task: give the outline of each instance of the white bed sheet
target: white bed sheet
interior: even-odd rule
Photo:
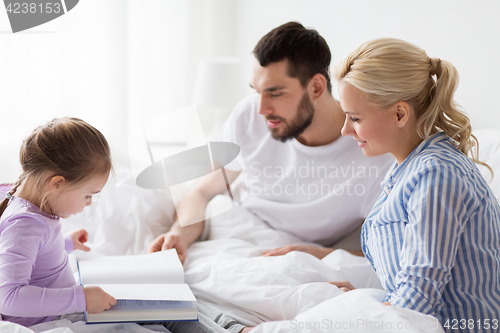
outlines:
[[[254,333],[309,332],[391,332],[403,330],[407,332],[444,332],[435,318],[409,310],[381,305],[382,294],[380,283],[365,258],[355,257],[340,249],[321,260],[305,253],[293,252],[281,257],[261,257],[262,251],[290,244],[301,243],[299,239],[286,233],[274,230],[249,212],[238,207],[212,219],[208,225],[208,241],[199,242],[190,247],[185,265],[186,280],[197,297],[214,303],[225,312],[246,325],[258,325]],[[117,172],[116,177],[105,188],[94,205],[82,213],[63,222],[63,230],[86,228],[90,234],[91,253],[76,252],[71,258],[105,255],[138,254],[145,252],[146,247],[156,235],[168,230],[174,214],[174,207],[169,197],[162,191],[143,190],[135,186],[131,172]],[[159,326],[142,326],[135,324],[116,324],[86,325],[82,322],[72,323],[67,320],[59,320],[26,328],[12,323],[0,321],[0,332],[13,333],[92,333],[96,332],[109,333],[120,332],[141,333],[167,330]],[[490,185],[496,196],[500,199],[500,130],[484,130],[475,133],[480,141],[480,159],[487,161],[496,172],[496,176]],[[349,280],[359,289],[346,293],[324,281]],[[210,209],[218,209],[217,201],[226,200],[221,196],[210,204]],[[488,180],[489,174],[485,168],[480,169]]]
[[[185,268],[186,278],[197,298],[212,302],[229,315],[246,325],[259,325],[255,332],[283,332],[299,330],[303,326],[305,331],[314,333],[314,327],[305,326],[320,321],[324,324],[317,331],[338,331],[336,326],[325,327],[325,321],[330,320],[334,323],[341,320],[363,320],[368,323],[383,321],[406,326],[408,332],[421,332],[420,328],[425,322],[427,329],[436,325],[436,320],[432,317],[419,314],[413,311],[383,306],[380,301],[383,297],[380,283],[365,258],[354,256],[340,249],[321,260],[303,252],[292,252],[284,256],[272,257],[261,257],[262,251],[289,244],[301,243],[296,237],[270,228],[253,214],[239,206],[232,210],[216,217],[209,222],[209,241],[195,243],[189,250]],[[67,320],[60,320],[26,328],[6,322],[0,322],[0,332],[86,333],[91,332],[150,332],[154,329],[165,329],[160,327],[144,327],[136,324],[86,325],[82,322],[72,323]],[[357,288],[369,288],[346,293],[325,281],[350,280]],[[115,239],[125,238],[132,231],[128,228],[109,229],[98,225],[96,229],[102,232],[112,232]],[[110,247],[110,243],[96,243],[92,245],[96,254],[116,254],[116,247]],[[371,328],[367,326],[361,331],[368,332],[380,332],[380,327],[373,324]],[[219,197],[210,205],[212,210],[219,208],[218,202],[227,198]],[[434,332],[443,332],[439,326]],[[102,233],[97,239],[106,238]]]
[[[284,256],[270,257],[262,257],[261,253],[266,250],[289,244],[301,243],[299,239],[286,233],[273,230],[253,214],[240,207],[238,207],[209,221],[210,228],[209,241],[200,242],[190,247],[185,265],[186,280],[197,297],[214,303],[226,313],[246,325],[255,325],[263,323],[255,332],[287,332],[299,330],[303,325],[303,331],[314,332],[312,323],[316,323],[317,332],[338,331],[350,331],[353,326],[348,324],[347,330],[335,323],[342,323],[346,329],[345,320],[355,321],[357,330],[368,332],[381,332],[382,322],[403,326],[406,332],[444,332],[435,317],[423,315],[414,311],[384,306],[380,303],[385,297],[380,282],[365,257],[356,257],[343,250],[337,250],[321,260],[303,252],[291,252]],[[359,290],[346,293],[325,281],[341,281],[348,280]],[[212,209],[217,209],[216,201]],[[217,200],[226,200],[220,196]],[[363,328],[360,321],[366,324]]]

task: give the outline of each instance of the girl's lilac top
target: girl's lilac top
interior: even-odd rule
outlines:
[[[5,320],[28,326],[52,320],[59,315],[84,311],[86,307],[85,298],[82,287],[76,284],[68,259],[68,253],[73,250],[73,243],[70,237],[64,237],[61,232],[61,225],[59,217],[45,213],[32,203],[18,197],[13,197],[0,219],[0,313]],[[3,201],[6,192],[10,189],[10,185],[0,185],[0,195]]]

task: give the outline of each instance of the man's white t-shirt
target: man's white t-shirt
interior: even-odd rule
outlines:
[[[381,191],[380,184],[389,168],[394,161],[394,157],[388,154],[382,156],[367,158],[352,137],[340,137],[330,144],[315,147],[305,146],[295,139],[283,142],[273,139],[264,117],[258,114],[259,100],[257,94],[246,98],[237,105],[225,123],[215,141],[231,142],[239,145],[244,162],[244,167],[234,161],[224,168],[234,171],[246,170],[247,177],[248,195],[240,204],[261,218],[274,228],[292,233],[305,241],[310,241],[329,246],[358,227],[367,216]]]

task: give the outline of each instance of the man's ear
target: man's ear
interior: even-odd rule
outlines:
[[[52,176],[49,180],[49,189],[50,193],[55,194],[60,193],[64,188],[65,183],[66,181],[64,177],[59,175],[55,176]]]
[[[397,125],[398,127],[403,128],[408,122],[410,118],[411,112],[411,106],[406,102],[402,101],[395,103],[394,109],[396,117]]]
[[[310,95],[312,99],[316,99],[322,96],[327,90],[327,83],[326,79],[322,74],[318,73],[317,73],[310,79],[309,83],[310,91]]]

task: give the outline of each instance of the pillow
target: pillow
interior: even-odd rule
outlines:
[[[488,164],[494,170],[494,178],[492,179],[489,171],[485,166],[478,165],[479,169],[495,195],[497,199],[500,199],[500,130],[484,129],[474,131],[474,134],[478,140],[479,144],[479,160]]]
[[[93,204],[85,208],[83,212],[62,220],[63,233],[76,229],[85,228],[89,234],[88,246],[92,248],[89,254],[78,251],[78,257],[82,257],[98,255],[119,255],[144,253],[152,240],[160,234],[169,230],[173,222],[175,210],[171,197],[166,190],[157,190],[143,189],[136,185],[133,174],[131,170],[120,170],[111,176],[103,190],[95,196]]]

